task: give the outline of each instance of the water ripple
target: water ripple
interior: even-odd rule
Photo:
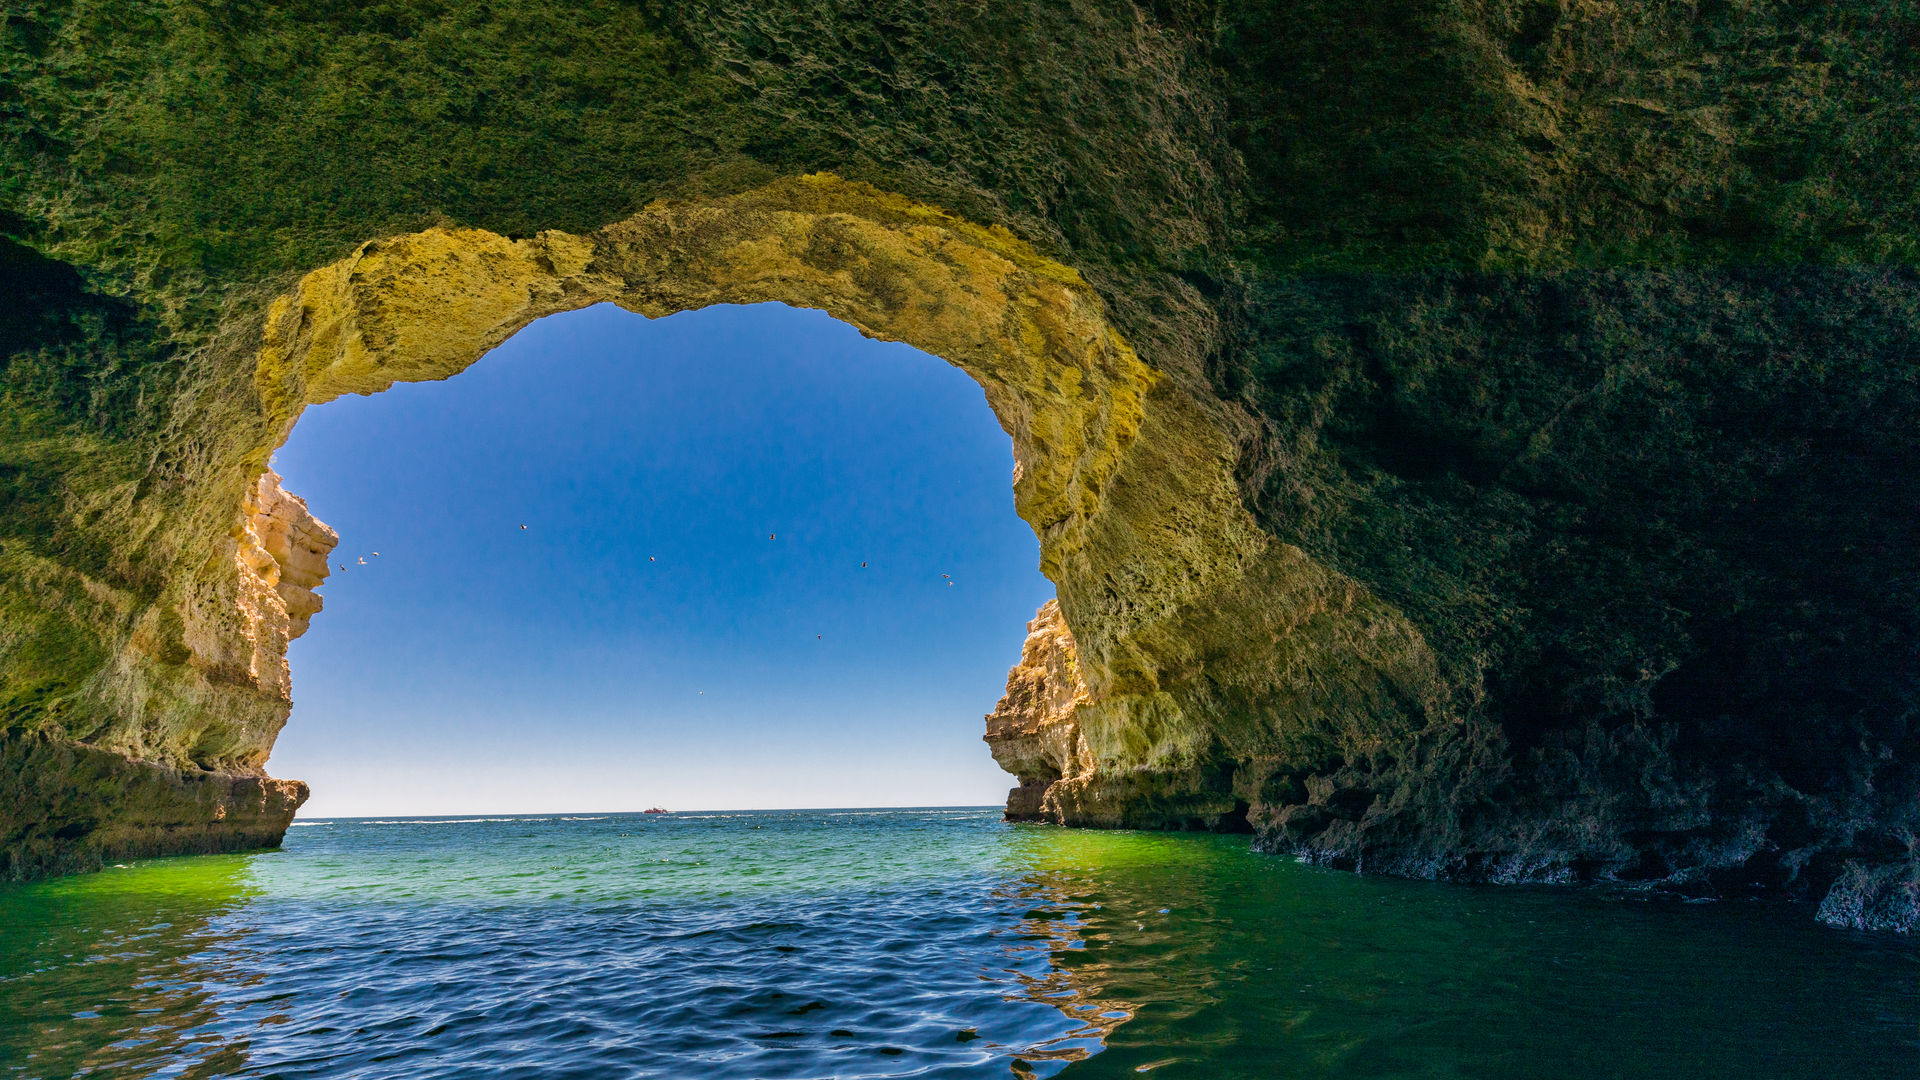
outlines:
[[[1920,1060],[1920,952],[1910,943],[1833,934],[1790,908],[1625,904],[1576,893],[1471,889],[1350,877],[1251,854],[1230,838],[1009,828],[990,811],[551,815],[303,823],[280,854],[151,861],[97,875],[0,890],[0,1077],[963,1077],[1126,1076],[1273,1077],[1906,1077]]]

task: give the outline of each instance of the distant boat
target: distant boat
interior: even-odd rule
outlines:
[[[650,814],[660,814],[671,813],[667,810],[659,807],[654,807],[643,811],[643,813]]]

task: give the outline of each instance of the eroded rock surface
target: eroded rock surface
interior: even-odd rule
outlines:
[[[309,790],[298,781],[133,760],[124,755],[38,733],[0,733],[0,844],[0,882],[100,868],[106,862],[155,855],[201,854],[277,846]]]
[[[1008,796],[1007,815],[1010,820],[1058,820],[1057,808],[1046,801],[1047,790],[1058,780],[1091,772],[1095,764],[1081,737],[1074,714],[1089,699],[1072,637],[1056,601],[1047,601],[1028,625],[1020,661],[1009,673],[1006,692],[986,721],[986,740],[997,763],[1021,782]]]
[[[0,881],[97,867],[104,861],[150,855],[242,850],[277,844],[309,792],[303,782],[267,778],[263,764],[292,707],[286,648],[323,604],[313,589],[321,585],[337,535],[309,513],[304,502],[280,489],[278,476],[269,470],[251,484],[199,587],[135,624],[118,660],[93,673],[85,693],[55,704],[54,715],[78,707],[89,718],[125,709],[124,719],[96,724],[83,740],[51,725],[0,730]]]
[[[455,373],[534,317],[604,300],[652,315],[715,303],[784,300],[946,357],[981,382],[1020,462],[1015,496],[1059,593],[996,718],[996,746],[1024,781],[1012,810],[1072,824],[1252,829],[1257,845],[1353,869],[1493,881],[1596,881],[1706,895],[1802,896],[1838,926],[1910,927],[1920,818],[1920,213],[1920,26],[1885,4],[1236,3],[583,5],[531,0],[386,11],[321,3],[301,16],[101,0],[9,14],[0,197],[0,367],[0,730],[192,776],[257,772],[287,711],[283,645],[312,612],[312,562],[326,535],[258,482],[307,403]]]
[[[315,591],[329,574],[328,556],[338,543],[338,534],[312,516],[304,500],[283,491],[278,474],[271,471],[262,474],[242,508],[245,524],[238,550],[244,567],[278,595],[288,623],[286,633],[289,640],[305,634],[312,616],[322,610],[323,601]]]

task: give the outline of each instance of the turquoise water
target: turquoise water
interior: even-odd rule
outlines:
[[[150,861],[64,881],[0,888],[0,1076],[613,1077],[1378,1077],[1912,1077],[1920,1074],[1920,943],[1821,929],[1805,907],[1639,902],[1566,891],[1471,888],[1352,876],[1249,853],[1243,837],[1084,832],[1004,825],[986,809],[342,821],[296,825],[280,853]]]

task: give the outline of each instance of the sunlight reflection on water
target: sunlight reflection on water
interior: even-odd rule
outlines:
[[[529,817],[312,823],[292,832],[282,853],[153,861],[97,875],[0,889],[0,1075],[795,1077],[1136,1075],[1421,1077],[1912,1076],[1920,1047],[1920,953],[1911,942],[1824,931],[1801,909],[1742,904],[1678,907],[1555,891],[1474,889],[1352,877],[1248,853],[1241,838],[1081,832],[1002,825],[991,811],[864,811]]]

